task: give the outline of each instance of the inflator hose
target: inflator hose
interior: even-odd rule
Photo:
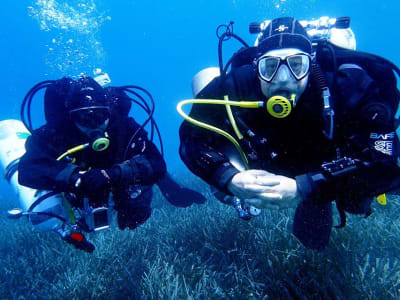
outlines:
[[[225,100],[207,99],[191,99],[180,101],[177,106],[177,111],[185,120],[194,125],[217,133],[225,137],[235,146],[239,153],[247,169],[248,169],[248,160],[244,152],[239,144],[234,137],[225,131],[221,129],[194,119],[189,116],[183,112],[182,107],[187,104],[209,104],[231,106],[237,106],[243,108],[258,108],[263,106],[263,102],[259,101],[232,101],[228,100],[226,95]],[[235,126],[232,122],[233,128]]]

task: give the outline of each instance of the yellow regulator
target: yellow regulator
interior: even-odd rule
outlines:
[[[266,108],[269,114],[274,117],[277,118],[284,118],[288,116],[290,114],[295,103],[295,94],[292,94],[290,100],[283,96],[277,95],[278,96],[273,96],[268,99],[266,103]]]

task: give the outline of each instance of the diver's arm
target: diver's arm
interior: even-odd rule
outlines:
[[[157,148],[147,137],[147,133],[141,128],[133,144],[135,146],[128,151],[128,155],[129,159],[113,167],[118,168],[120,175],[118,181],[121,183],[135,185],[150,185],[155,183],[165,175],[166,169],[166,165],[164,160]],[[137,123],[133,119],[129,118],[129,127],[131,132],[134,133],[138,127]]]
[[[227,149],[233,146],[230,141],[223,136],[211,130],[201,128],[186,121],[184,121],[180,127],[179,133],[180,137],[180,146],[179,151],[181,159],[192,172],[209,184],[226,193],[230,193],[226,187],[232,177],[239,172],[230,162],[223,149]],[[227,132],[227,116],[225,107],[220,105],[202,104],[193,104],[190,114],[190,117],[205,124],[214,126]],[[199,97],[203,99],[223,99],[224,93],[219,78],[216,78],[200,92]]]
[[[227,187],[232,177],[240,171],[232,165],[227,157],[222,153],[205,144],[196,144],[191,141],[191,139],[186,139],[180,143],[179,153],[182,160],[191,172],[196,175],[209,184],[228,194],[231,194]]]
[[[393,160],[382,160],[374,162],[358,162],[345,168],[339,167],[343,163],[339,161],[332,162],[332,166],[337,171],[329,171],[325,169],[315,172],[303,174],[296,177],[297,188],[302,199],[306,201],[310,201],[314,203],[324,203],[345,197],[355,199],[361,199],[367,197],[374,196],[391,191],[400,187],[400,170]]]
[[[227,186],[233,176],[240,172],[240,171],[233,166],[225,155],[210,145],[210,137],[213,133],[208,133],[208,137],[195,136],[196,132],[196,128],[190,128],[192,125],[185,123],[181,125],[180,132],[181,141],[179,151],[181,159],[192,172],[209,184],[215,186],[220,190],[230,194],[227,188]]]
[[[231,194],[227,187],[233,176],[240,172],[237,168],[232,165],[226,151],[237,151],[232,143],[225,137],[211,130],[201,128],[184,120],[180,128],[180,155],[182,160],[191,171],[209,184],[228,194]],[[201,91],[196,97],[200,99],[224,99],[225,94],[232,100],[248,100],[250,95],[254,94],[257,88],[254,84],[255,74],[252,65],[245,65],[245,66],[232,70],[226,77],[225,83],[222,82],[220,76],[214,79],[205,87]],[[235,137],[229,122],[225,106],[208,104],[193,104],[190,114],[190,117],[196,120],[223,130]]]
[[[50,148],[48,139],[44,139],[39,135],[33,133],[28,139],[26,143],[26,153],[21,157],[18,168],[18,179],[20,184],[36,189],[60,191],[68,191],[70,188],[70,179],[72,174],[78,167],[68,162],[56,160],[58,154],[54,150]]]

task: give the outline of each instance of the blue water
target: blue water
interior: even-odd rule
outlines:
[[[63,30],[57,22],[46,20],[49,31],[40,27],[39,19],[32,14],[32,9],[38,14],[43,14],[53,1],[21,1],[3,0],[0,12],[0,61],[1,73],[0,88],[2,92],[0,119],[19,118],[19,106],[26,92],[36,83],[43,80],[75,75],[85,71],[88,75],[94,67],[100,67],[110,75],[114,85],[134,84],[145,87],[153,94],[157,106],[155,115],[161,129],[166,151],[166,159],[170,170],[183,167],[178,155],[178,128],[181,120],[175,108],[179,100],[191,97],[191,80],[194,74],[203,68],[217,65],[217,40],[214,29],[220,24],[235,21],[234,30],[249,43],[253,43],[254,37],[248,33],[248,24],[253,21],[260,21],[284,15],[304,19],[316,18],[325,15],[333,17],[342,16],[351,16],[352,20],[351,26],[356,35],[358,49],[382,55],[396,63],[400,63],[397,54],[400,48],[398,34],[399,22],[396,14],[400,9],[400,4],[397,0],[381,1],[341,0],[337,1],[307,0],[229,0],[167,1],[158,0],[146,1],[121,0],[117,1],[95,1],[95,9],[85,17],[98,21],[97,25],[89,24],[89,33],[82,34],[77,30]],[[71,47],[87,55],[86,59],[67,63],[66,50],[59,44],[61,38],[64,42],[72,40]],[[40,125],[43,119],[40,95],[35,101],[33,110],[35,124]],[[76,9],[78,4],[94,5],[94,1],[54,1]],[[226,47],[227,56],[240,45],[230,41]],[[57,65],[67,64],[68,69],[60,69]],[[61,6],[61,12],[69,9]],[[84,15],[85,10],[80,7]]]
[[[316,18],[324,15],[332,17],[351,16],[351,27],[357,38],[357,49],[383,56],[400,66],[399,16],[400,6],[399,0],[374,1],[370,0],[205,0],[188,1],[141,0],[2,0],[0,12],[0,120],[15,118],[19,119],[21,102],[29,89],[40,81],[60,78],[64,76],[76,76],[83,71],[90,76],[94,68],[100,68],[109,74],[113,85],[138,85],[150,90],[156,102],[155,117],[161,130],[165,151],[165,158],[170,172],[179,171],[185,168],[178,155],[179,138],[178,129],[182,120],[176,111],[178,101],[192,97],[191,86],[192,77],[203,68],[218,65],[216,27],[234,20],[234,31],[250,44],[254,42],[255,37],[248,33],[248,23],[283,16],[293,16],[301,20]],[[37,95],[32,106],[34,127],[41,125],[44,121],[42,93]],[[15,197],[5,180],[0,180],[0,200]],[[233,41],[225,44],[225,61],[240,45]],[[144,117],[134,107],[131,113],[139,119]]]

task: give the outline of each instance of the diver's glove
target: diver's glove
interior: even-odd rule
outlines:
[[[92,169],[88,171],[84,172],[78,172],[74,174],[72,178],[73,184],[73,188],[85,194],[89,195],[95,193],[99,190],[103,190],[107,188],[112,184],[118,182],[120,174],[118,168],[113,168],[109,169]]]

